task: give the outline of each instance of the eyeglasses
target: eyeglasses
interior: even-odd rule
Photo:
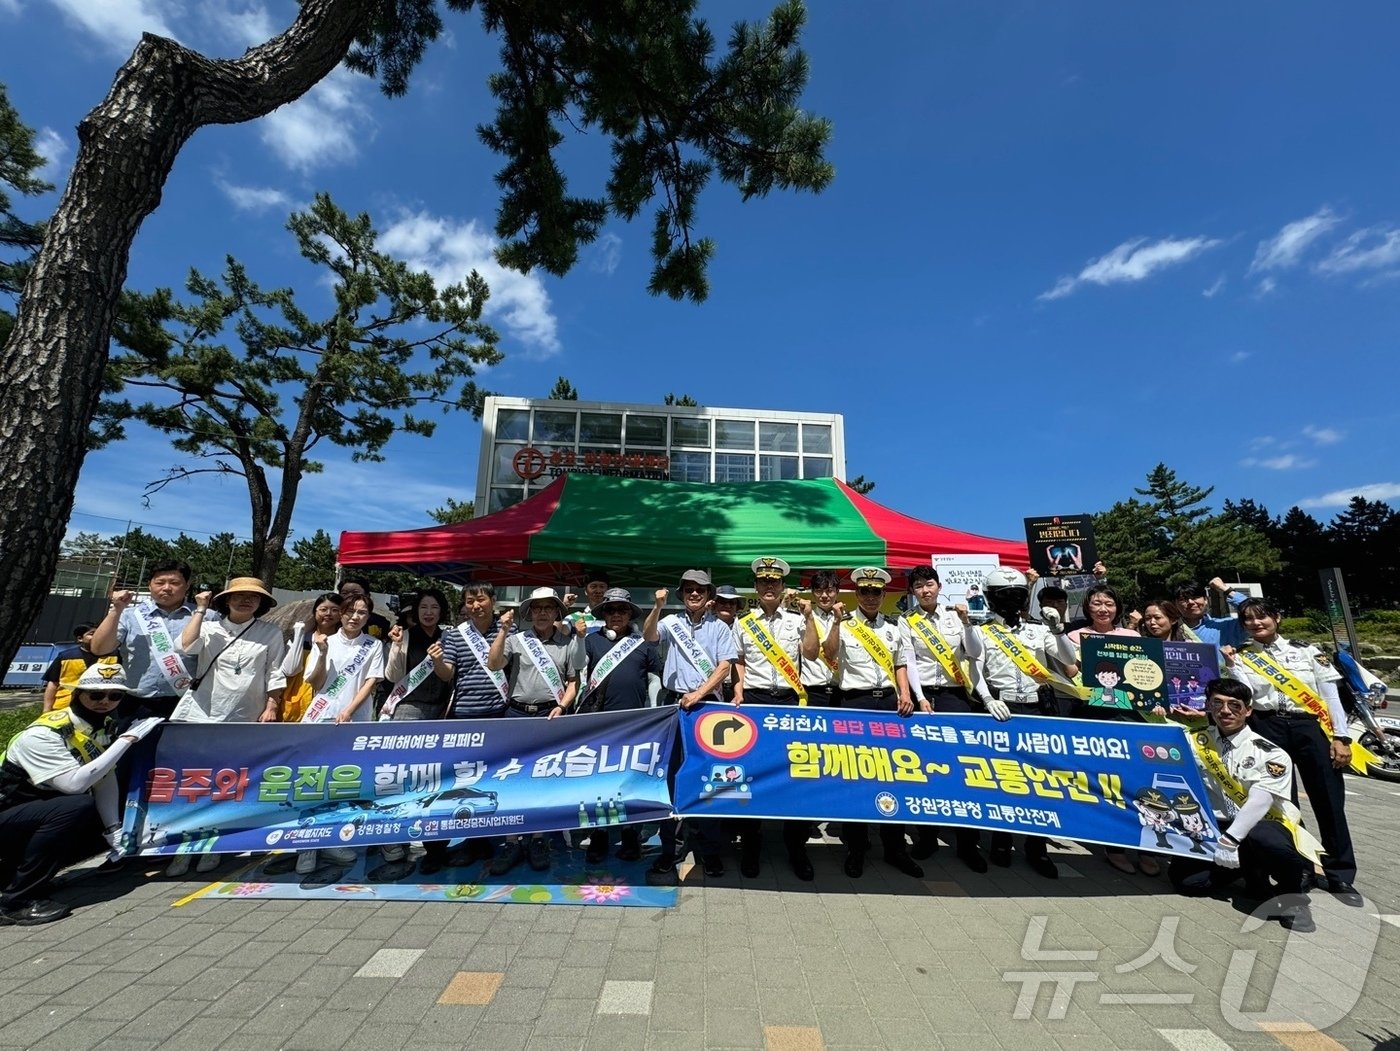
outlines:
[[[124,695],[122,691],[84,691],[88,699],[92,701],[120,701]]]
[[[683,594],[704,594],[708,593],[708,588],[697,585],[687,585],[681,589]]]
[[[1213,698],[1207,698],[1206,707],[1212,711],[1228,710],[1233,713],[1242,713],[1250,707],[1248,703],[1235,699]]]

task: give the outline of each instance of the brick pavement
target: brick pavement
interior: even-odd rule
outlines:
[[[1019,865],[975,877],[946,848],[926,864],[925,881],[904,878],[873,856],[861,881],[844,877],[838,845],[812,846],[817,881],[799,884],[774,853],[758,879],[705,880],[698,867],[688,870],[674,910],[526,905],[197,900],[171,907],[205,883],[126,875],[102,885],[90,873],[67,884],[61,896],[81,904],[74,918],[44,928],[0,928],[0,1048],[124,1051],[163,1047],[253,1049],[607,1049],[766,1048],[775,1051],[851,1048],[1175,1049],[1183,1051],[1400,1047],[1400,879],[1394,864],[1400,786],[1348,778],[1349,804],[1368,908],[1349,911],[1313,895],[1323,932],[1296,953],[1276,923],[1242,933],[1247,917],[1222,900],[1180,900],[1162,878],[1126,877],[1073,845],[1058,855],[1065,878],[1046,883]],[[1321,1031],[1232,1027],[1221,1001],[1257,1015],[1273,990],[1289,1007],[1278,1021],[1338,1021]],[[1256,950],[1255,973],[1244,990],[1235,987],[1248,961],[1237,950]],[[1348,941],[1329,936],[1327,923],[1340,916],[1353,926]],[[1364,945],[1378,931],[1373,959],[1367,967]],[[1139,962],[1155,941],[1166,956]]]

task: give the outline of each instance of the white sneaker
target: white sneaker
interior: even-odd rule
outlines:
[[[389,845],[381,848],[382,858],[388,862],[394,862],[403,860],[406,856],[407,851],[403,845]]]
[[[165,871],[165,875],[171,877],[179,877],[187,874],[191,866],[191,855],[187,854],[178,854],[173,856]]]
[[[327,859],[335,863],[345,865],[352,865],[356,860],[357,854],[354,849],[346,848],[326,848],[320,851]]]
[[[318,862],[318,850],[304,850],[297,852],[295,871],[297,875],[308,875],[316,869]]]
[[[206,853],[200,855],[195,867],[196,873],[207,873],[213,871],[219,866],[221,859],[220,855],[213,853]]]

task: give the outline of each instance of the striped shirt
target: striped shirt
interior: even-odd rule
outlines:
[[[451,702],[449,717],[456,718],[498,715],[505,709],[506,703],[482,664],[477,659],[460,632],[454,627],[444,631],[442,638],[443,660],[454,667],[454,675],[451,684]],[[482,634],[488,647],[500,632],[499,623],[494,621],[489,630]]]

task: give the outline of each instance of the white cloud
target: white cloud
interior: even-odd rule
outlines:
[[[1277,280],[1271,276],[1266,276],[1257,283],[1256,290],[1256,296],[1262,298],[1271,294],[1277,289]]]
[[[139,41],[142,34],[147,32],[175,39],[176,34],[167,19],[169,4],[163,0],[65,0],[50,0],[70,21],[107,45],[111,50],[123,54],[129,53]]]
[[[1215,297],[1224,287],[1226,283],[1226,278],[1222,275],[1210,286],[1202,291],[1202,296],[1209,299]]]
[[[1318,263],[1316,269],[1323,274],[1338,275],[1370,270],[1385,270],[1400,265],[1400,228],[1388,228],[1377,226],[1356,231],[1350,235],[1325,258]]]
[[[1303,428],[1302,433],[1319,445],[1331,445],[1340,442],[1344,437],[1343,432],[1329,427],[1320,427],[1313,425],[1308,425]]]
[[[36,132],[33,145],[35,150],[44,160],[43,166],[35,172],[36,176],[45,181],[56,184],[61,184],[60,176],[65,166],[70,149],[68,143],[61,134],[45,125]]]
[[[361,143],[374,136],[374,124],[361,94],[368,82],[340,66],[303,97],[278,109],[259,122],[261,138],[287,166],[304,173],[318,167],[352,161],[357,157]]]
[[[1295,266],[1309,247],[1319,238],[1336,226],[1340,219],[1329,207],[1325,205],[1315,213],[1305,218],[1288,223],[1272,238],[1260,242],[1247,273],[1286,269]]]
[[[1400,483],[1386,482],[1336,490],[1317,497],[1300,500],[1297,504],[1303,508],[1345,507],[1356,496],[1367,500],[1388,502],[1400,499]]]
[[[1249,457],[1240,461],[1241,466],[1266,468],[1272,470],[1290,470],[1303,469],[1315,466],[1316,460],[1304,458],[1293,454],[1287,454],[1269,458],[1259,458]]]
[[[439,284],[459,283],[473,270],[477,270],[490,286],[491,296],[486,309],[487,318],[527,345],[527,357],[544,358],[559,353],[561,346],[548,293],[537,274],[524,275],[501,266],[494,257],[498,240],[474,220],[461,222],[423,212],[407,214],[381,233],[379,247],[404,259],[415,268],[429,271]]]
[[[612,275],[620,264],[623,240],[617,235],[609,232],[602,235],[592,249],[589,266],[592,271],[608,275]]]
[[[1252,352],[1240,350],[1235,352],[1231,355],[1229,360],[1231,364],[1241,364],[1247,360],[1252,356]]]
[[[293,204],[291,197],[285,192],[272,187],[244,186],[233,184],[220,177],[216,177],[215,182],[218,187],[229,199],[234,206],[240,210],[258,213],[272,209],[289,210]]]
[[[19,14],[21,10],[20,0],[0,0],[0,13],[11,14]]]
[[[200,12],[223,37],[246,48],[258,45],[272,38],[282,27],[275,24],[268,10],[263,4],[255,2],[239,3],[234,0],[202,0]]]
[[[1076,277],[1062,276],[1053,287],[1036,297],[1043,302],[1066,297],[1082,284],[1106,285],[1141,281],[1162,269],[1182,263],[1220,244],[1221,240],[1200,237],[1185,239],[1166,239],[1149,243],[1145,237],[1124,242],[1105,255],[1088,263]]]

